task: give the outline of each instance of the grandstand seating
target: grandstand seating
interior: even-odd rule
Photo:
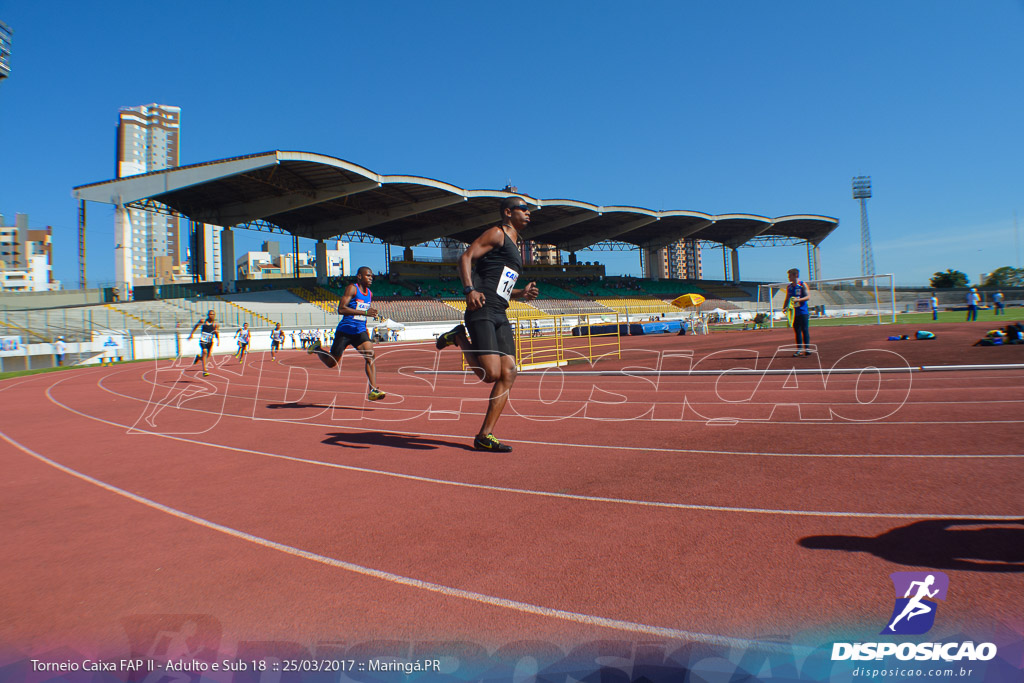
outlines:
[[[437,299],[404,299],[398,300],[375,301],[374,305],[380,312],[383,317],[389,318],[397,322],[416,322],[461,320],[463,316],[462,312]]]
[[[594,301],[579,299],[538,299],[531,302],[534,307],[546,313],[553,315],[608,314],[614,311]]]
[[[643,297],[621,298],[602,297],[597,299],[597,303],[618,313],[626,315],[658,315],[672,313],[680,313],[679,309],[662,300],[651,297]]]
[[[736,285],[722,284],[714,284],[702,283],[701,288],[706,292],[705,296],[708,298],[715,297],[720,299],[741,300],[756,299],[756,287],[754,293]]]
[[[509,318],[534,318],[547,317],[548,314],[529,304],[515,300],[510,302],[506,313]],[[464,299],[449,299],[444,302],[461,313],[464,313],[466,309],[466,303]]]
[[[741,307],[731,301],[715,297],[709,297],[696,309],[700,312],[704,312],[712,310],[716,308],[720,308],[724,310],[739,310]],[[678,312],[680,309],[674,309]]]

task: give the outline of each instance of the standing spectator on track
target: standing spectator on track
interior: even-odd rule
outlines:
[[[290,334],[292,350],[297,348],[296,333],[293,329]]]
[[[459,270],[466,298],[465,323],[437,337],[436,346],[439,350],[454,344],[462,349],[467,365],[483,382],[492,384],[487,410],[479,431],[474,440],[474,449],[496,452],[509,452],[513,449],[495,438],[492,432],[506,404],[517,374],[514,335],[506,312],[512,298],[520,298],[527,301],[537,298],[539,290],[533,281],[521,289],[513,289],[524,269],[519,244],[522,232],[530,222],[530,208],[520,197],[512,196],[502,200],[500,207],[501,223],[488,229],[471,244],[459,259]]]
[[[203,376],[209,376],[207,365],[214,342],[219,342],[219,323],[216,322],[214,310],[209,310],[206,318],[196,323],[187,339],[190,340],[198,328],[200,331],[199,341],[200,351],[192,365],[201,360],[202,366]]]
[[[793,268],[788,271],[789,283],[783,309],[789,306],[791,299],[794,303],[793,327],[796,341],[796,352],[792,355],[796,357],[810,355],[809,342],[809,312],[808,308],[809,292],[805,284],[799,278],[799,269]]]
[[[939,309],[939,305],[937,296],[934,292],[930,299],[932,314],[933,312],[933,321],[937,321]]]
[[[971,287],[966,296],[967,310],[967,316],[966,321],[976,321],[977,317],[979,298],[976,288]]]

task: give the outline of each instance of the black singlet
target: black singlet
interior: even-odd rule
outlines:
[[[508,307],[512,292],[515,287],[516,281],[523,271],[522,257],[519,248],[503,229],[504,239],[502,246],[491,250],[478,259],[474,267],[472,278],[474,288],[484,294],[485,302],[482,310],[504,314]]]
[[[213,323],[208,323],[204,320],[200,328],[200,344],[205,345],[212,345],[214,338],[214,334],[216,330],[216,325]]]

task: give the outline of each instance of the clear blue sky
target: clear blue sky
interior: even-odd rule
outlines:
[[[600,204],[773,216],[808,212],[837,217],[841,227],[821,245],[824,277],[852,276],[860,273],[860,217],[849,187],[852,175],[872,175],[875,195],[869,204],[876,270],[897,273],[897,284],[924,284],[935,270],[960,269],[975,283],[980,273],[1018,264],[1013,215],[1024,226],[1024,0],[885,0],[665,2],[261,2],[64,2],[0,0],[0,18],[14,30],[12,76],[0,84],[0,214],[29,213],[32,226],[53,225],[56,235],[56,275],[72,288],[77,283],[76,207],[71,187],[113,177],[117,108],[154,102],[182,107],[181,159],[186,164],[275,149],[312,151],[352,161],[380,173],[424,175],[471,189],[500,188],[508,181],[538,198],[574,198]],[[90,282],[113,280],[113,216],[110,208],[89,204]],[[807,265],[803,247],[740,251],[743,279],[782,280],[788,267]],[[636,252],[593,255],[615,273],[638,273]],[[382,246],[353,247],[355,261],[382,268]],[[721,251],[705,252],[705,277],[722,277]],[[267,237],[239,230],[238,253]]]

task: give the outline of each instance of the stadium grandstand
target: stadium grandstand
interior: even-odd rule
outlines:
[[[337,304],[346,282],[327,277],[324,258],[315,258],[315,277],[266,280],[236,280],[233,230],[242,229],[290,235],[297,255],[298,237],[315,240],[318,257],[332,238],[377,243],[385,248],[387,268],[373,282],[374,301],[383,319],[405,329],[404,339],[429,338],[462,317],[465,304],[454,261],[412,258],[413,245],[460,249],[496,220],[499,200],[514,194],[532,206],[529,238],[552,245],[568,255],[567,263],[527,264],[523,281],[537,281],[541,296],[530,303],[515,302],[509,316],[524,320],[574,316],[613,321],[678,320],[714,314],[719,319],[751,317],[760,310],[759,289],[766,284],[740,279],[740,248],[807,245],[809,274],[819,272],[818,245],[839,225],[835,218],[799,213],[775,218],[742,214],[713,215],[691,210],[654,211],[635,207],[596,205],[568,199],[541,199],[503,190],[466,190],[438,180],[404,175],[381,175],[347,161],[307,152],[274,151],[173,168],[75,187],[72,194],[79,200],[80,291],[0,296],[0,336],[19,338],[41,356],[59,337],[78,348],[78,358],[94,360],[96,335],[125,336],[133,358],[145,338],[162,339],[159,353],[174,354],[193,325],[212,308],[228,334],[245,322],[258,334],[278,323],[288,330],[332,329],[337,322]],[[113,205],[115,213],[136,209],[175,215],[186,220],[193,240],[205,224],[221,226],[222,281],[176,282],[133,287],[127,280],[132,260],[128,235],[115,235],[117,281],[113,288],[88,289],[84,244],[87,201]],[[683,240],[722,250],[725,279],[667,278],[654,266],[662,250]],[[609,276],[601,264],[577,262],[577,250],[630,250],[638,253],[645,277]],[[816,293],[816,306],[835,312],[867,310],[878,300],[853,288]],[[893,307],[913,311],[932,290],[893,288]],[[683,312],[668,302],[685,293],[705,297],[700,307]],[[188,273],[208,272],[202,249],[192,249]],[[940,305],[951,308],[963,302],[962,291],[940,292]],[[1006,291],[1007,302],[1024,299],[1024,292]],[[391,258],[391,247],[404,248],[403,257]],[[0,369],[18,362],[0,358]]]

